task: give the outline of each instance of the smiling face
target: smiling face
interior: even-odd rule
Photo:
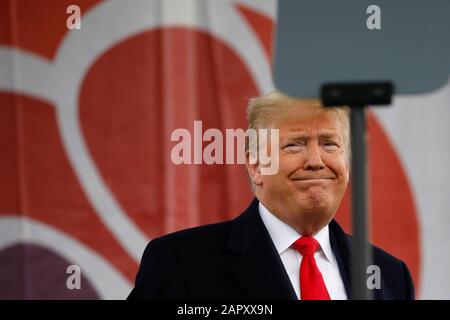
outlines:
[[[347,126],[336,110],[332,109],[325,109],[319,106],[309,106],[301,104],[282,108],[269,127],[279,129],[279,171],[274,175],[260,175],[259,164],[253,165],[248,165],[250,176],[255,186],[255,192],[258,199],[277,217],[294,228],[303,235],[313,235],[329,223],[334,216],[344,195],[349,177],[349,169],[346,152],[347,148]]]

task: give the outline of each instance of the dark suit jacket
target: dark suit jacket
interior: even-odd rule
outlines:
[[[258,202],[255,198],[248,208],[239,216],[233,220],[179,231],[150,241],[144,252],[134,288],[127,299],[212,299],[216,300],[231,299],[297,299],[296,295],[285,269],[267,230],[258,213]],[[373,247],[373,264],[379,266],[381,271],[381,289],[373,289],[375,299],[414,299],[414,288],[410,274],[405,264],[377,247]],[[334,219],[329,225],[331,247],[335,255],[348,297],[351,298],[351,284],[349,275],[350,253],[352,238],[344,232]]]

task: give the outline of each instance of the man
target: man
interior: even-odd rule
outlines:
[[[269,175],[263,174],[264,165],[259,161],[250,161],[253,149],[247,147],[247,168],[256,198],[242,214],[233,220],[180,231],[152,240],[145,250],[136,280],[136,285],[128,299],[346,299],[351,298],[351,280],[349,276],[351,237],[345,234],[333,218],[345,193],[349,178],[349,110],[344,108],[323,108],[317,99],[299,100],[290,98],[278,92],[274,92],[264,97],[252,99],[248,107],[249,129],[279,129],[278,160],[277,173]],[[380,268],[381,286],[373,291],[375,299],[414,299],[414,289],[410,274],[404,263],[378,248],[373,247],[373,264]],[[268,138],[266,148],[271,143]]]

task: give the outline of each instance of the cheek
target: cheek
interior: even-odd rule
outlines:
[[[328,167],[332,170],[341,181],[348,182],[349,174],[349,167],[346,159],[344,155],[337,155],[331,156],[327,159],[326,163]]]
[[[278,173],[274,175],[262,175],[261,177],[263,184],[264,188],[268,190],[271,189],[275,188],[279,183],[279,173]]]
[[[279,171],[285,174],[286,175],[288,175],[299,169],[302,165],[302,158],[300,154],[284,154],[280,153],[279,162]]]
[[[286,189],[289,188],[289,172],[291,172],[285,168],[287,167],[283,167],[280,162],[280,166],[279,169],[277,173],[273,175],[264,175],[261,177],[263,182],[264,188],[269,192],[273,194],[280,192],[286,192]]]

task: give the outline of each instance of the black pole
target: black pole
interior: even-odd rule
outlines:
[[[353,240],[351,266],[351,274],[352,290],[351,299],[360,300],[371,300],[373,297],[372,291],[368,288],[367,283],[368,278],[367,267],[371,264],[372,258],[371,248],[368,244],[368,237],[370,230],[368,203],[368,190],[366,146],[366,125],[365,112],[366,106],[385,105],[390,105],[394,89],[392,82],[385,82],[347,83],[332,83],[324,84],[321,88],[321,95],[322,103],[326,106],[350,106],[351,120],[352,178],[352,218]]]
[[[352,288],[352,299],[359,300],[372,300],[372,295],[367,286],[367,269],[371,256],[370,247],[368,243],[369,225],[368,220],[367,173],[366,148],[366,131],[365,106],[351,106],[351,132],[352,166],[352,226],[354,238],[352,252],[352,266],[351,270]]]

